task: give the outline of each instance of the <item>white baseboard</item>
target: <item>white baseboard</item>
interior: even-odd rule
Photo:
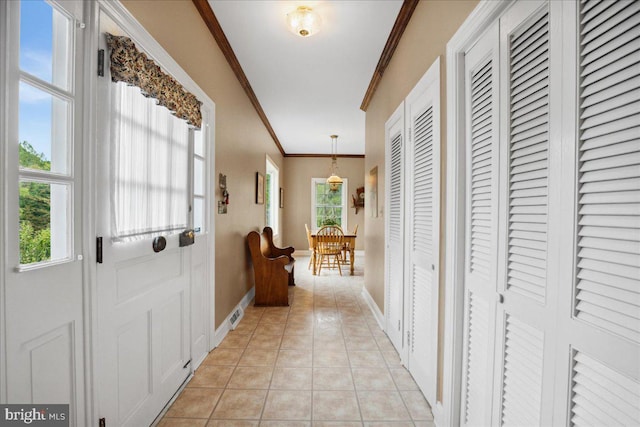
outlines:
[[[383,314],[365,287],[363,286],[362,295],[373,314],[377,322],[380,329],[384,331],[384,325],[385,323]]]
[[[230,319],[232,315],[236,310],[238,306],[242,309],[240,311],[241,315],[237,322],[241,320],[244,315],[244,311],[245,309],[253,299],[255,295],[255,287],[252,287],[245,295],[241,300],[237,306],[232,309],[228,315],[219,327],[214,334],[214,348],[218,346],[226,336],[230,330]]]

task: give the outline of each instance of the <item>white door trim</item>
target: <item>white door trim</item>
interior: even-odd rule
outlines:
[[[483,0],[472,12],[447,44],[446,59],[447,140],[446,147],[446,212],[445,251],[444,331],[443,386],[441,399],[434,408],[435,423],[440,426],[460,424],[460,414],[464,321],[464,273],[465,201],[464,186],[465,180],[466,154],[464,150],[465,131],[464,74],[464,52],[474,45],[482,34],[506,9],[513,2],[506,0]]]
[[[81,183],[82,201],[82,217],[83,233],[82,248],[84,256],[83,275],[84,305],[83,309],[85,326],[84,338],[85,344],[85,403],[86,425],[94,425],[96,421],[96,411],[98,399],[98,393],[96,383],[96,357],[98,349],[97,328],[96,254],[95,249],[96,223],[96,205],[97,201],[95,172],[97,163],[96,158],[96,124],[95,101],[97,94],[97,61],[87,59],[83,68],[84,98],[84,123],[83,138],[86,143],[83,148],[83,179]],[[95,58],[98,47],[98,4],[89,1],[84,11],[84,15],[86,27],[84,36],[85,46],[84,58]]]
[[[0,96],[0,158],[3,159],[0,165],[3,171],[7,170],[8,163],[7,148],[8,135],[7,116],[7,106],[8,100],[6,96],[7,92],[7,65],[9,53],[8,44],[9,25],[2,25],[0,28],[0,50],[3,54],[0,57],[0,88],[5,95]],[[6,326],[5,315],[5,244],[0,244],[0,302],[0,345],[0,359],[2,359],[2,363],[0,363],[0,403],[5,403],[7,400],[7,387],[6,380],[7,376],[6,355],[6,341],[5,330]],[[0,173],[0,212],[3,218],[6,217],[6,179],[4,173]],[[0,4],[0,22],[5,23],[8,5],[6,1]],[[5,228],[3,223],[0,223],[0,242],[6,242]]]
[[[405,189],[406,169],[406,129],[404,113],[405,104],[404,99],[387,120],[385,124],[385,189],[391,189],[391,175],[392,139],[390,133],[394,125],[399,122],[401,139],[401,161],[400,165],[401,183],[400,219],[401,225],[401,236],[403,236],[403,240],[401,244],[402,255],[401,259],[404,260],[405,238],[405,205],[406,193]],[[384,221],[385,245],[384,268],[384,327],[383,329],[388,336],[395,326],[392,324],[391,313],[390,295],[391,289],[390,276],[391,262],[390,260],[391,254],[389,242],[390,230],[390,217],[389,213],[391,205],[391,191],[385,191],[385,205],[387,208],[387,214]],[[407,350],[405,345],[404,330],[406,323],[404,317],[402,319],[403,324],[396,326],[400,328],[400,348],[395,348],[398,352],[403,365],[407,366]],[[404,293],[404,278],[405,266],[404,263],[399,267],[402,273],[401,285],[403,294],[402,299],[403,308],[402,312],[404,313],[405,296]]]

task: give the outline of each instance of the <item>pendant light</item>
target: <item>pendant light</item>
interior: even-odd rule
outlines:
[[[329,188],[331,192],[336,192],[340,187],[343,182],[342,178],[338,175],[337,154],[337,135],[331,135],[332,145],[331,153],[332,155],[332,161],[331,165],[330,176],[327,178],[326,183],[329,184]]]

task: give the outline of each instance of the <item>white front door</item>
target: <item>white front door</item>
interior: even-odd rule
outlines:
[[[6,374],[6,403],[70,404],[70,426],[85,425],[84,348],[82,237],[81,149],[82,142],[82,33],[78,29],[83,17],[83,2],[58,2],[54,1],[2,2],[0,8],[1,46],[0,75],[7,76],[0,91],[0,98],[5,114],[1,123],[0,151],[2,179],[6,184],[2,190],[6,208],[2,215],[2,227],[7,231],[2,250],[6,255],[2,261],[6,279],[3,300],[5,344],[0,355]]]
[[[404,225],[404,149],[404,101],[385,124],[386,165],[387,175],[385,187],[389,189],[386,193],[386,204],[388,208],[386,219],[387,244],[385,260],[386,270],[386,283],[385,310],[386,324],[385,331],[399,354],[404,358],[404,265],[404,248],[405,244]]]
[[[405,310],[409,331],[408,358],[408,368],[429,402],[434,405],[436,401],[437,367],[439,287],[438,283],[439,261],[439,173],[440,151],[439,60],[436,60],[408,96],[405,102],[406,109],[405,114],[409,136],[407,147],[407,202],[406,221],[407,225],[405,281],[405,292],[408,310]]]
[[[156,214],[160,207],[174,203],[174,188],[180,189],[178,210],[186,213],[180,218],[188,224],[192,221],[186,214],[190,201],[191,149],[184,148],[193,145],[193,132],[177,123],[161,106],[140,107],[144,101],[137,88],[114,90],[115,84],[127,88],[123,83],[112,83],[107,65],[104,76],[98,79],[98,112],[103,119],[98,122],[98,234],[102,239],[102,262],[97,265],[98,377],[99,402],[98,413],[100,418],[105,418],[108,425],[123,426],[145,426],[151,423],[191,373],[190,311],[191,305],[190,287],[192,246],[179,247],[178,230],[162,230]],[[136,229],[144,229],[148,221],[156,221],[150,227],[157,230],[152,236],[143,233],[131,238],[117,237],[122,223],[137,222]],[[111,32],[118,27],[101,11],[101,29],[100,48],[108,53],[103,32],[107,27]],[[128,185],[129,179],[140,186],[123,200],[114,189]],[[166,249],[154,252],[153,241],[158,234],[166,238]],[[183,138],[182,131],[189,133],[189,144],[173,146],[175,138]],[[165,201],[158,206],[149,201],[157,196],[157,191],[164,191]],[[148,116],[153,133],[130,117],[144,121]],[[136,149],[149,154],[132,157]],[[111,124],[115,114],[120,114],[116,125]],[[127,142],[121,145],[113,144],[119,138]],[[128,138],[135,131],[137,138]],[[149,108],[138,115],[139,109]]]

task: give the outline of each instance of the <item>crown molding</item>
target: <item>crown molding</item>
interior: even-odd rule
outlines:
[[[366,112],[387,67],[392,58],[402,36],[419,1],[420,0],[404,0],[401,8],[382,52],[361,105],[360,109]]]
[[[287,156],[261,105],[246,76],[239,62],[210,5],[208,0],[192,0],[192,1],[225,57],[257,113],[280,152],[283,156]]]

